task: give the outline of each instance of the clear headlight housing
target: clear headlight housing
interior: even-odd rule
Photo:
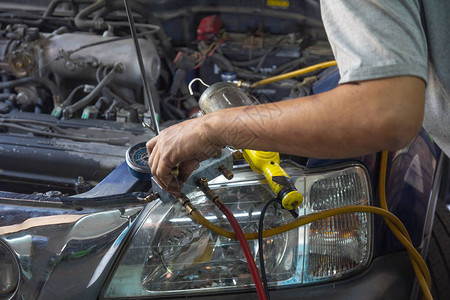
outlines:
[[[16,258],[6,243],[1,240],[0,241],[0,299],[3,296],[9,298],[16,289],[19,281],[19,267]]]
[[[198,294],[228,290],[236,290],[252,287],[253,283],[248,266],[238,241],[219,236],[191,220],[186,211],[177,203],[164,204],[156,202],[131,242],[104,294],[105,298],[124,297]],[[323,219],[287,232],[264,239],[264,255],[269,286],[292,287],[332,280],[359,272],[369,264],[372,251],[372,216],[367,213],[349,213]],[[297,209],[300,216],[315,212],[348,205],[371,205],[371,194],[368,176],[364,168],[358,165],[345,166],[338,169],[323,169],[319,172],[305,171],[291,162],[282,165],[293,179],[297,189],[304,194],[304,203]],[[220,178],[210,182],[210,187],[214,189],[236,217],[244,232],[257,232],[261,208],[265,202],[274,196],[266,182],[248,168],[235,169],[235,178],[230,181]],[[187,195],[208,220],[225,229],[232,230],[224,215],[198,190]],[[266,213],[264,221],[265,228],[273,228],[294,220],[290,213],[278,206],[271,206]],[[255,258],[259,256],[257,240],[250,240],[249,244]]]

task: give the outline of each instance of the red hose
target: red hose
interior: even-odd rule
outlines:
[[[229,209],[225,205],[221,205],[220,209],[225,215],[232,227],[242,248],[250,269],[253,280],[255,284],[259,299],[262,300],[267,300],[267,297],[265,293],[264,289],[255,261],[251,252],[248,244],[243,232],[238,223],[236,219]]]

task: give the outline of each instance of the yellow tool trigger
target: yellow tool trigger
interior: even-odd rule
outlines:
[[[244,157],[254,172],[260,174],[264,174],[269,185],[274,192],[281,201],[284,208],[290,210],[294,210],[294,205],[297,206],[301,204],[303,200],[303,197],[301,193],[297,191],[291,179],[284,169],[280,165],[280,158],[279,153],[275,152],[259,151],[244,149],[243,152]]]

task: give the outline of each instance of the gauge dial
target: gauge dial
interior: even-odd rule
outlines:
[[[127,150],[126,155],[126,162],[131,173],[131,174],[139,179],[146,180],[151,180],[151,171],[148,165],[148,153],[146,147],[146,142],[141,142],[132,146]]]

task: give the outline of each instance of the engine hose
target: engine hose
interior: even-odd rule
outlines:
[[[24,131],[44,136],[69,139],[76,141],[86,142],[90,142],[105,143],[113,145],[124,145],[129,142],[129,138],[126,137],[122,138],[95,138],[83,137],[76,135],[62,134],[36,129],[29,127],[16,124],[7,122],[0,121],[0,127],[6,127]]]
[[[88,105],[101,91],[103,87],[104,87],[113,81],[117,73],[121,71],[123,67],[120,63],[116,63],[113,68],[98,84],[89,94],[80,100],[75,103],[69,106],[65,107],[63,113],[65,117],[71,117],[75,112],[84,107]]]
[[[81,90],[85,88],[85,85],[79,85],[73,89],[62,103],[63,108],[64,107],[69,105],[72,104],[72,100],[76,93]]]
[[[41,17],[36,20],[28,20],[17,18],[0,18],[0,22],[8,23],[8,24],[12,23],[17,24],[25,24],[29,26],[37,27],[42,25],[46,20],[48,17],[53,15],[53,13],[59,4],[66,2],[70,2],[67,0],[52,0],[47,7],[44,13]]]
[[[231,72],[235,71],[233,66],[231,62],[224,56],[218,53],[215,53],[215,52],[210,55],[211,59],[218,65],[222,72],[223,71],[227,72]]]
[[[278,75],[281,73],[286,72],[289,70],[295,69],[299,67],[298,66],[305,63],[306,61],[305,57],[303,57],[290,61],[289,62],[279,66],[268,74],[268,75],[273,76]]]
[[[258,270],[256,266],[255,261],[249,246],[242,230],[239,224],[234,216],[231,212],[224,203],[220,208],[220,209],[224,214],[230,223],[235,233],[240,244],[246,259],[249,266],[250,271],[260,300],[267,300],[267,298]]]
[[[5,117],[7,118],[1,117],[0,118],[0,123],[13,123],[21,125],[22,124],[32,124],[41,126],[45,126],[50,128],[54,131],[67,135],[72,135],[77,136],[72,132],[68,130],[66,130],[57,125],[48,122],[28,119],[24,119]],[[78,137],[86,137],[81,135]]]
[[[79,28],[80,29],[88,29],[92,28],[97,29],[106,29],[107,25],[106,24],[102,22],[98,22],[94,20],[88,20],[87,18],[89,15],[105,6],[105,1],[103,0],[97,0],[97,1],[88,6],[78,13],[75,17],[74,22],[75,26]]]
[[[337,65],[337,61],[327,61],[329,62],[325,62],[317,64],[304,68],[283,74],[263,79],[254,83],[249,86],[252,88],[256,88],[267,84],[286,79],[306,74],[315,71]]]
[[[46,88],[52,93],[53,101],[55,106],[59,104],[61,101],[61,93],[58,87],[50,80],[46,78],[40,77],[25,77],[20,79],[12,80],[13,81],[0,82],[0,89],[11,88],[22,85],[31,84],[40,84],[44,86]]]
[[[160,41],[162,47],[165,55],[172,59],[174,58],[174,52],[172,47],[171,40],[166,33],[160,21],[146,6],[139,2],[133,0],[130,4],[132,11],[136,12],[146,19],[148,23],[155,26],[158,30],[153,30],[153,31]],[[112,12],[117,11],[124,11],[124,4],[122,0],[118,0],[107,4],[109,5],[104,7],[98,11],[98,15],[101,17],[105,16]],[[144,33],[140,33],[141,36]]]

